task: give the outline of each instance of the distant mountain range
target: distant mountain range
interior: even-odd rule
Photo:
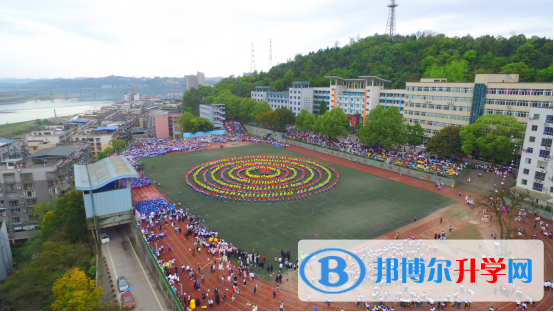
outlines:
[[[109,77],[77,77],[73,78],[40,78],[36,79],[30,78],[0,78],[0,84],[26,84],[35,82],[39,81],[58,80],[84,80],[88,79],[101,80],[104,78],[111,78]],[[209,77],[205,78],[206,84],[214,83],[214,84],[227,77],[216,76],[218,77]],[[184,78],[182,77],[161,77],[161,79],[174,79],[179,80]],[[136,77],[117,77],[120,78],[127,78],[128,80],[135,79],[141,79]]]

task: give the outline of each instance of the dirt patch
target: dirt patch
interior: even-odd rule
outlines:
[[[464,209],[460,207],[455,207],[443,213],[444,219],[447,219],[448,217],[459,220],[465,221],[469,221],[470,219],[468,215],[468,210]]]
[[[460,229],[453,232],[447,235],[447,239],[457,239],[474,240],[472,239],[478,240],[483,239],[477,226],[473,224],[468,224]]]

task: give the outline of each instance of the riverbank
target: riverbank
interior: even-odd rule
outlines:
[[[57,117],[39,120],[35,120],[15,123],[10,124],[0,125],[0,138],[13,139],[20,138],[24,138],[26,134],[32,131],[36,130],[42,126],[52,124],[58,124],[68,120],[72,117],[68,116],[66,117]]]
[[[12,95],[9,94],[0,96],[0,105],[5,104],[12,104],[23,103],[28,101],[41,100],[67,99],[75,98],[79,98],[80,96],[79,94],[57,95],[18,95],[14,94]]]

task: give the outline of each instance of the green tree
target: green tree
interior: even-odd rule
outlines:
[[[460,128],[455,126],[448,126],[443,128],[428,141],[426,145],[426,152],[430,154],[445,157],[458,154],[461,152],[461,145]]]
[[[326,113],[328,111],[327,104],[324,100],[321,100],[319,106],[318,115],[322,115]]]
[[[261,112],[270,111],[272,111],[272,109],[270,105],[265,101],[258,102],[254,101],[250,115],[248,121],[253,121],[255,120],[257,115]]]
[[[526,82],[533,81],[534,77],[534,68],[529,68],[524,62],[521,62],[517,63],[513,63],[507,64],[501,68],[501,73],[519,73],[519,81]]]
[[[183,132],[184,133],[186,133],[191,132],[192,128],[192,126],[191,121],[195,118],[193,114],[188,112],[184,112],[179,118],[177,123],[180,125]]]
[[[274,113],[273,111],[262,111],[264,112],[260,112],[256,118],[256,122],[267,126],[272,127],[273,123],[274,115],[273,117]]]
[[[319,133],[329,138],[334,139],[338,137],[347,135],[349,128],[349,120],[341,107],[336,107],[323,115],[319,115],[315,122],[314,127]],[[321,120],[318,125],[318,120],[322,119]]]
[[[307,129],[304,125],[305,118],[309,115],[310,115],[314,116],[311,113],[304,109],[303,108],[296,118],[295,124],[297,129],[302,131]]]
[[[425,133],[425,131],[417,121],[414,125],[406,124],[405,123],[406,128],[407,142],[408,143],[414,147],[420,145],[423,141],[423,137]]]
[[[190,132],[194,134],[194,133],[199,132],[204,132],[211,131],[215,128],[214,127],[213,123],[206,119],[201,117],[195,117],[190,121],[191,128]]]
[[[536,81],[543,82],[552,82],[553,78],[553,65],[551,65],[547,68],[542,70],[540,70],[537,72]]]
[[[110,155],[114,154],[114,150],[110,147],[107,148],[97,154],[97,161],[101,160],[105,158],[110,157]]]
[[[402,145],[407,142],[407,137],[404,124],[403,123],[403,117],[398,107],[392,106],[386,109],[383,105],[378,105],[376,108],[370,111],[366,118],[366,123],[357,134],[357,136],[361,142],[369,146],[382,146],[386,148],[391,148],[395,146]]]
[[[273,115],[273,120],[272,125],[274,129],[281,129],[279,130],[284,131],[286,130],[286,126],[295,124],[295,120],[296,118],[294,113],[289,109],[285,107],[281,107],[276,109]]]
[[[113,139],[109,141],[109,145],[111,145],[114,150],[117,151],[122,151],[125,147],[125,142],[121,140],[114,138]]]
[[[525,130],[525,126],[518,122],[516,118],[510,116],[495,114],[488,114],[479,117],[475,123],[463,126],[460,131],[460,135],[462,142],[462,151],[467,154],[471,154],[477,149],[480,155],[493,160],[495,164],[499,161],[509,162],[515,157],[513,151],[516,147],[515,142],[516,138],[524,135]]]

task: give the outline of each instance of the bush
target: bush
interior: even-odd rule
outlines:
[[[91,266],[88,271],[88,273],[91,278],[95,278],[96,276],[97,267],[95,266]]]

